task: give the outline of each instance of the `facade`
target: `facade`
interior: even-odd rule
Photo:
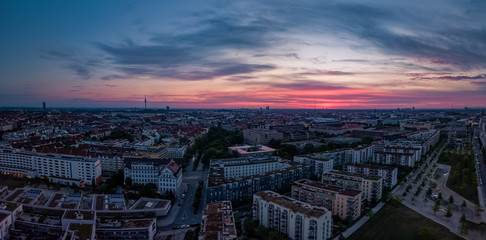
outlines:
[[[413,134],[407,137],[408,139],[416,141],[422,145],[422,155],[425,155],[429,150],[430,152],[431,148],[437,144],[440,138],[441,131],[439,130],[427,130],[429,131],[424,131]]]
[[[166,193],[171,191],[175,194],[179,193],[182,180],[182,169],[175,161],[171,160],[166,164],[164,164],[160,161],[134,161],[126,165],[124,173],[125,177],[125,181],[129,176],[132,180],[132,183],[136,183],[145,184],[152,183],[158,186],[158,190],[162,193]]]
[[[102,170],[105,171],[116,172],[122,169],[123,169],[124,166],[123,157],[119,156],[99,156],[98,158],[100,159],[102,167]]]
[[[479,123],[479,138],[482,145],[486,147],[486,117],[482,117]]]
[[[389,188],[393,188],[397,183],[398,168],[392,166],[374,165],[349,164],[344,166],[344,170],[349,173],[355,173],[362,174],[368,176],[378,176],[383,178],[383,186]]]
[[[232,240],[237,239],[237,235],[235,222],[232,209],[231,201],[222,201],[220,202],[215,202],[208,204],[202,213],[202,220],[201,229],[199,233],[199,240],[210,240],[215,239],[228,240]]]
[[[321,177],[324,173],[332,170],[334,165],[333,166],[334,162],[332,159],[328,159],[316,157],[315,158],[313,154],[308,155],[300,156],[294,156],[294,161],[299,163],[306,164],[311,166],[311,171],[314,176]]]
[[[8,193],[8,187],[6,186],[0,185],[0,198],[4,198]]]
[[[295,182],[292,186],[291,194],[292,198],[308,203],[314,206],[323,207],[332,210],[332,214],[337,216],[344,220],[354,220],[360,216],[361,212],[361,206],[362,192],[358,190],[350,189],[329,185],[306,179],[302,179]]]
[[[162,152],[162,154],[165,154],[165,158],[170,159],[182,159],[187,150],[187,146],[181,146],[179,147],[171,147],[165,148]]]
[[[17,204],[4,202],[0,202],[0,239],[5,239],[8,234],[8,233],[18,216],[19,215],[23,212],[23,208],[21,204]]]
[[[271,139],[276,140],[282,140],[283,138],[283,133],[274,130],[262,129],[247,129],[243,131],[243,136],[246,143],[254,145],[268,145]]]
[[[283,160],[277,157],[262,159],[246,159],[248,158],[220,159],[211,161],[206,189],[206,202],[209,203],[216,201],[231,200],[251,200],[252,196],[255,192],[273,189],[285,189],[290,190],[290,187],[294,181],[304,178],[309,178],[311,174],[309,165],[302,164],[286,160]]]
[[[96,239],[101,240],[119,239],[120,240],[139,239],[143,239],[152,240],[156,234],[157,230],[156,218],[148,218],[146,219],[132,219],[104,221],[99,221],[96,225]]]
[[[325,240],[330,238],[332,234],[332,217],[331,213],[328,209],[314,206],[271,191],[264,191],[254,194],[253,199],[253,219],[257,220],[260,225],[271,228],[288,235],[290,239],[297,240]]]
[[[326,184],[338,186],[340,187],[353,189],[362,191],[362,200],[366,200],[369,202],[376,202],[382,199],[382,184],[383,178],[375,176],[368,176],[360,174],[353,174],[342,171],[334,170],[324,174],[322,177],[322,182]]]
[[[398,145],[388,145],[384,147],[382,151],[375,151],[374,156],[373,162],[376,163],[386,165],[390,165],[403,166],[414,167],[417,162],[421,159],[422,152],[421,148],[415,147],[408,145],[405,146],[396,144]]]
[[[101,169],[101,163],[99,159],[93,159],[61,154],[45,154],[23,151],[16,149],[10,149],[2,148],[0,151],[0,172],[4,174],[29,177],[45,177],[50,179],[54,182],[58,182],[62,184],[74,184],[80,186],[96,184],[97,185],[102,182]]]

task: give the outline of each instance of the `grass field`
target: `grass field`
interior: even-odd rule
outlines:
[[[426,240],[430,239],[445,240],[456,240],[463,239],[452,233],[450,233],[448,229],[417,213],[403,205],[399,204],[395,209],[389,202],[379,212],[373,215],[371,219],[347,239],[350,240],[387,240],[391,239],[398,240],[421,239]]]
[[[446,164],[451,166],[451,170],[446,185],[450,189],[474,203],[477,204],[479,203],[477,188],[477,178],[475,166],[475,158],[470,148],[463,152],[462,152],[460,148],[456,148],[455,150],[447,151],[442,152],[439,157],[439,163]]]

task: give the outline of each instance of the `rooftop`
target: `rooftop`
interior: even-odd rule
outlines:
[[[271,202],[284,207],[296,213],[300,213],[310,217],[319,218],[330,212],[326,209],[321,207],[316,207],[311,205],[291,198],[271,191],[264,191],[254,194],[267,202]]]
[[[129,209],[131,210],[150,209],[166,208],[168,204],[169,205],[170,205],[170,201],[169,200],[150,198],[146,198],[142,197]]]
[[[95,212],[91,210],[67,210],[64,215],[63,218],[66,219],[70,219],[87,220],[94,220],[95,214]]]
[[[338,186],[331,185],[319,182],[306,179],[302,179],[295,182],[294,185],[298,186],[305,185],[330,191],[343,195],[354,197],[360,194],[361,192],[362,191],[347,188],[343,188]]]
[[[93,224],[84,224],[74,223],[70,223],[68,227],[68,230],[73,232],[74,239],[81,240],[89,240],[93,236],[93,232],[94,228],[93,229]]]

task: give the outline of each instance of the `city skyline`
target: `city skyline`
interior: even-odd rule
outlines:
[[[72,2],[2,1],[0,5],[0,52],[0,74],[2,81],[0,92],[0,107],[42,107],[43,101],[49,107],[143,108],[145,95],[147,100],[147,108],[265,108],[352,109],[443,108],[486,107],[486,14],[486,3],[479,1],[409,1],[405,2],[371,1],[307,1],[301,2],[251,1],[237,2],[215,1],[170,2],[148,1],[138,2],[120,1],[76,1]]]

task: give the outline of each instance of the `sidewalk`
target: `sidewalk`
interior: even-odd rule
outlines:
[[[349,237],[351,235],[363,225],[371,218],[367,216],[364,216],[355,223],[344,231],[342,234],[345,238]],[[379,211],[385,204],[386,203],[380,202],[372,209],[373,213],[375,213]],[[334,238],[334,240],[338,240],[339,239],[339,235]]]
[[[473,209],[476,205],[477,204],[471,202],[447,187],[446,185],[447,181],[450,171],[451,167],[448,165],[441,164],[437,164],[437,167],[443,169],[447,171],[447,174],[443,174],[446,176],[441,178],[437,181],[441,182],[437,186],[441,188],[442,195],[445,200],[447,200],[450,195],[452,195],[454,199],[455,204],[462,204],[463,201],[465,201],[469,210],[472,206]],[[466,218],[470,221],[479,224],[484,221],[486,213],[486,212],[482,212],[479,217],[472,209],[472,211],[468,213],[470,214],[466,214]]]

